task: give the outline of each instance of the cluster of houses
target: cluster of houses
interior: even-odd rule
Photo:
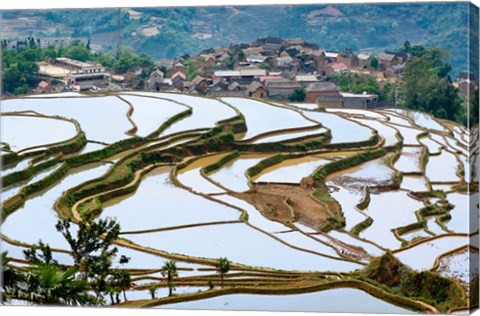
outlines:
[[[369,94],[357,94],[340,92],[336,85],[326,80],[330,74],[351,72],[374,73],[384,80],[390,78],[394,79],[401,75],[408,55],[399,53],[381,53],[376,56],[369,53],[355,53],[348,49],[340,52],[332,52],[319,49],[317,45],[308,43],[301,38],[285,39],[268,37],[257,40],[250,44],[239,44],[206,50],[195,56],[185,56],[181,58],[156,62],[157,68],[145,82],[144,89],[153,91],[172,90],[211,96],[243,96],[281,100],[285,100],[297,89],[304,89],[306,93],[306,102],[317,102],[320,106],[337,107],[374,107],[378,105],[378,96]],[[187,78],[185,64],[189,60],[202,76],[198,75],[193,78]]]
[[[51,59],[37,63],[39,67],[39,74],[45,77],[46,80],[42,80],[38,85],[36,89],[38,93],[50,93],[54,91],[54,88],[58,91],[59,89],[62,90],[66,87],[75,91],[90,90],[98,85],[105,87],[110,76],[110,73],[106,71],[102,65],[98,63],[84,62],[64,57],[57,57],[59,58]],[[53,87],[52,82],[56,82],[55,88]]]
[[[243,96],[257,98],[268,98],[276,100],[287,100],[297,89],[305,91],[305,102],[316,103],[324,107],[339,107],[372,108],[383,105],[374,94],[357,94],[340,91],[339,87],[329,80],[330,74],[355,73],[365,73],[373,75],[379,80],[397,80],[402,74],[404,66],[409,56],[405,53],[397,52],[383,52],[375,55],[365,52],[356,53],[349,49],[337,52],[321,50],[317,45],[308,43],[301,38],[285,39],[268,37],[257,40],[250,44],[238,44],[206,50],[195,56],[186,55],[175,59],[165,59],[157,61],[154,69],[147,78],[137,81],[135,85],[129,84],[126,78],[137,78],[144,69],[138,69],[135,73],[117,74],[108,72],[99,64],[77,61],[67,58],[58,58],[39,63],[40,73],[63,84],[70,89],[79,91],[83,90],[108,89],[112,90],[129,89],[141,89],[153,91],[170,91],[218,97],[223,96]],[[458,83],[460,92],[471,93],[472,78],[466,78]],[[37,87],[38,93],[48,93],[52,91],[51,81],[45,78]]]

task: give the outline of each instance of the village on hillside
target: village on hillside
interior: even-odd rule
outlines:
[[[354,52],[350,49],[339,51],[328,51],[321,49],[315,44],[305,42],[302,38],[282,39],[273,36],[256,40],[250,44],[233,44],[228,47],[219,47],[205,50],[196,55],[187,55],[172,59],[163,59],[156,61],[150,71],[139,66],[135,69],[120,73],[107,69],[99,63],[85,62],[63,57],[59,57],[38,62],[40,80],[37,87],[32,93],[47,93],[67,91],[108,91],[137,90],[178,92],[216,97],[225,96],[264,98],[302,102],[316,103],[321,107],[369,108],[395,106],[396,94],[382,99],[379,95],[365,92],[357,93],[341,91],[339,87],[331,78],[336,75],[349,74],[370,75],[379,83],[389,83],[395,85],[401,78],[405,64],[411,54],[398,51],[394,52],[386,51],[375,55],[368,52]],[[459,89],[459,93],[467,97],[476,88],[476,79],[470,74],[460,73],[454,83]]]

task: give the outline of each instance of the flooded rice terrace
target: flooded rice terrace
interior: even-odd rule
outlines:
[[[119,252],[132,258],[124,268],[135,273],[126,295],[130,306],[153,306],[164,308],[390,313],[410,313],[440,310],[430,301],[388,289],[377,276],[389,268],[378,263],[390,259],[417,277],[427,271],[439,278],[446,277],[466,293],[468,282],[468,244],[471,236],[478,236],[478,229],[469,224],[469,211],[479,212],[470,202],[479,174],[470,174],[469,132],[452,122],[447,125],[427,114],[400,109],[371,110],[355,109],[320,109],[314,104],[284,104],[244,98],[214,98],[168,93],[125,92],[106,96],[90,96],[75,93],[3,100],[1,121],[2,181],[0,196],[3,217],[1,250],[8,252],[15,266],[25,265],[23,251],[38,244],[40,240],[54,248],[53,257],[61,264],[72,264],[68,243],[54,226],[60,218],[72,221],[74,229],[86,214],[93,214],[97,220],[115,220],[120,226]],[[169,258],[177,261],[175,303],[168,299],[168,291],[159,269]],[[230,260],[230,270],[220,279],[217,266],[220,257]],[[155,301],[146,287],[153,284],[160,286]],[[350,301],[351,310],[346,310],[345,299]]]

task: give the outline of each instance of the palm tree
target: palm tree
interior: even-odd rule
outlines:
[[[161,270],[162,275],[167,278],[167,282],[169,289],[169,296],[171,296],[174,288],[173,279],[176,275],[177,277],[177,272],[176,261],[172,260],[165,262]]]
[[[76,279],[75,274],[77,273],[77,269],[73,267],[64,271],[59,266],[51,265],[39,265],[32,268],[27,274],[24,281],[20,284],[17,295],[17,298],[25,300],[42,305],[95,305],[95,298],[86,292],[89,290],[88,282]]]
[[[115,273],[118,287],[122,290],[124,298],[124,301],[127,301],[126,294],[126,289],[128,289],[131,285],[131,277],[130,273],[126,270],[124,269],[120,269],[122,270],[119,270]]]
[[[159,287],[155,284],[150,284],[148,287],[148,289],[151,295],[152,299],[155,299],[155,294],[158,288]]]
[[[221,278],[221,286],[223,289],[224,285],[224,275],[230,271],[230,261],[226,258],[219,258],[219,264],[217,268],[217,273],[219,273]]]
[[[0,304],[7,300],[11,297],[15,295],[16,290],[23,279],[23,274],[18,272],[13,268],[7,265],[12,259],[8,257],[8,253],[6,251],[1,253],[0,263],[0,267],[2,268],[2,281],[3,292],[0,293]]]

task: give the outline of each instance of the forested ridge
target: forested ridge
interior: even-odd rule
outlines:
[[[453,73],[467,70],[467,51],[469,34],[468,23],[471,6],[468,2],[451,3],[367,4],[276,6],[197,7],[193,8],[150,8],[118,9],[29,11],[28,15],[34,15],[56,25],[55,36],[70,36],[82,38],[91,38],[93,44],[97,41],[108,49],[115,49],[115,40],[130,44],[138,53],[143,52],[158,58],[172,58],[215,46],[225,46],[231,43],[249,43],[259,37],[276,36],[283,38],[294,37],[303,37],[306,41],[318,44],[322,49],[333,50],[351,48],[356,51],[365,50],[376,53],[385,50],[393,50],[401,46],[406,40],[429,47],[438,47],[448,52]],[[27,12],[9,11],[2,16],[6,19],[12,19]],[[470,34],[471,38],[478,40],[478,34]],[[155,32],[148,34],[144,31],[153,28]],[[31,34],[43,37],[54,34]],[[478,61],[471,67],[477,70]]]

